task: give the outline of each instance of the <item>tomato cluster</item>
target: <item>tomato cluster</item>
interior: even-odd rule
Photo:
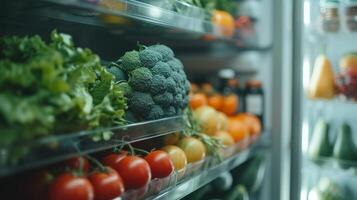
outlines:
[[[118,153],[110,153],[106,155],[101,159],[102,163],[96,162],[97,167],[90,166],[90,163],[86,157],[75,157],[68,160],[61,164],[65,170],[48,183],[48,197],[43,199],[58,200],[107,200],[116,198],[122,195],[125,190],[134,190],[147,186],[152,178],[164,178],[170,176],[174,169],[174,165],[169,154],[161,150],[156,150],[149,153],[144,158],[134,155],[130,155],[125,151],[121,151]]]

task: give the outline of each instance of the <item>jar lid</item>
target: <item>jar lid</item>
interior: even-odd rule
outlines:
[[[228,86],[235,88],[233,87],[239,87],[240,83],[239,84],[239,80],[235,79],[229,79],[227,82]]]
[[[257,80],[253,80],[255,79],[251,80],[248,80],[246,83],[246,87],[249,88],[261,88],[262,86],[262,85],[261,81]]]

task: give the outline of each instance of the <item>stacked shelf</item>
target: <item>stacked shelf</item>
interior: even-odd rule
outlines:
[[[245,150],[226,159],[220,163],[215,165],[209,166],[204,170],[197,172],[194,176],[188,177],[182,181],[178,182],[176,186],[167,189],[157,195],[147,198],[149,200],[179,199],[181,199],[191,193],[195,191],[201,187],[215,179],[224,172],[229,171],[238,166],[242,164],[250,158],[250,156],[261,149],[268,148],[270,143],[268,133],[263,133],[263,136],[256,141],[252,146]]]
[[[152,138],[182,130],[183,126],[183,119],[180,115],[176,117],[164,118],[159,120],[149,121],[108,128],[104,128],[91,131],[82,131],[74,133],[56,136],[42,138],[28,143],[15,144],[10,146],[1,147],[1,151],[0,176],[8,175],[29,169],[57,162],[77,155],[81,155],[100,151],[112,148],[118,145],[119,141],[124,141],[129,143]],[[108,140],[95,141],[95,136],[102,133],[108,134]],[[18,152],[20,148],[22,152]]]

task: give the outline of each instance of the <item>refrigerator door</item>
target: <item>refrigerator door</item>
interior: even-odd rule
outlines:
[[[357,111],[357,105],[355,101],[357,94],[357,88],[354,83],[355,77],[352,60],[357,58],[353,52],[357,51],[356,42],[357,34],[354,29],[356,23],[356,2],[352,1],[320,0],[321,1],[306,0],[302,1],[294,1],[293,52],[293,99],[291,167],[291,187],[290,200],[312,200],[327,196],[333,199],[357,199],[355,189],[357,180],[355,170],[357,165],[356,148],[357,137],[354,133],[357,129],[356,123]]]

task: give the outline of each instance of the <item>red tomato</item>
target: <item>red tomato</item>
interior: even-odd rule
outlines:
[[[89,172],[90,166],[88,159],[84,157],[77,156],[69,159],[65,161],[65,165],[66,165],[72,169],[77,170],[78,170],[81,168],[81,164],[84,173],[88,173]]]
[[[83,177],[78,177],[70,173],[64,173],[60,175],[59,175],[51,184],[49,188],[49,199],[52,200],[93,200],[94,198],[94,194],[93,187],[87,178]]]
[[[124,151],[119,152],[121,153],[112,153],[106,156],[102,159],[102,163],[105,165],[109,166],[116,170],[118,169],[116,169],[118,165],[118,164],[123,158],[127,156],[128,152]]]
[[[148,154],[145,158],[145,160],[149,163],[151,171],[152,177],[153,178],[161,178],[166,177],[170,175],[174,169],[174,166],[169,154],[164,151],[160,150],[156,150]]]
[[[124,191],[124,185],[122,180],[120,176],[114,169],[110,167],[105,168],[109,171],[105,172],[100,172],[98,171],[89,176],[89,179],[93,186],[96,200],[110,200],[120,196]]]
[[[127,156],[120,161],[116,169],[122,178],[126,189],[137,189],[142,187],[148,184],[151,178],[150,166],[149,165],[145,160],[139,157],[135,156]]]

